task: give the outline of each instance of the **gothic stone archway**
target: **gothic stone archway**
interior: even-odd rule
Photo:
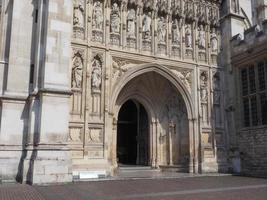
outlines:
[[[115,121],[117,120],[119,111],[122,105],[129,99],[134,99],[142,104],[147,111],[150,125],[149,132],[149,164],[153,167],[158,167],[162,165],[182,165],[188,169],[186,170],[192,172],[197,171],[198,165],[197,161],[196,140],[194,133],[194,123],[192,119],[193,115],[192,102],[190,96],[181,81],[166,68],[162,66],[155,65],[151,66],[143,65],[127,72],[115,88],[111,102],[112,107],[111,108],[114,112]],[[117,128],[114,128],[112,140],[111,150],[113,153],[113,163],[116,168],[117,164],[116,155]]]

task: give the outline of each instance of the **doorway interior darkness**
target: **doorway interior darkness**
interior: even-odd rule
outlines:
[[[118,120],[117,133],[117,159],[119,164],[130,165],[148,165],[149,161],[149,144],[148,146],[149,140],[149,136],[148,117],[147,113],[145,109],[141,104],[133,100],[129,100],[123,104],[119,112]]]

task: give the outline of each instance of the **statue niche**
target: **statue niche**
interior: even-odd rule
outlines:
[[[80,50],[77,49],[73,50],[72,72],[71,77],[71,88],[73,93],[71,96],[71,113],[74,114],[80,115],[81,111],[82,97],[83,79],[83,75],[84,57],[84,51],[79,49]]]
[[[97,57],[95,57],[92,64],[92,68],[91,81],[92,91],[99,91],[101,90],[102,76],[102,67],[101,60]]]
[[[203,71],[200,75],[200,97],[201,107],[201,111],[202,121],[205,126],[209,125],[208,124],[208,76],[207,72]]]
[[[95,1],[94,3],[92,15],[92,29],[93,27],[92,33],[92,37],[93,41],[99,42],[103,42],[103,26],[104,20],[103,7],[103,3],[102,3],[99,1]]]
[[[116,2],[112,4],[112,7],[110,17],[111,22],[110,25],[110,43],[114,45],[119,45],[120,43],[120,11],[119,5]]]
[[[211,34],[210,37],[211,38],[210,41],[211,46],[211,50],[213,53],[217,53],[218,49],[218,40],[215,28],[212,28]]]
[[[75,38],[79,38],[83,39],[84,37],[85,26],[84,19],[84,14],[85,16],[84,9],[84,1],[82,0],[76,0],[74,1],[73,14],[73,35]]]
[[[172,44],[172,55],[175,56],[179,56],[181,55],[180,51],[181,53],[181,47],[180,49],[181,41],[181,33],[179,23],[177,18],[173,18],[172,23],[171,35],[172,39],[171,38]]]
[[[166,28],[167,24],[166,26],[166,21],[164,17],[162,15],[160,18],[159,16],[158,23],[158,30],[157,28],[158,42],[161,43],[166,43]]]
[[[133,7],[128,7],[127,18],[127,46],[131,48],[135,48],[136,46],[136,11],[134,7],[132,6]]]
[[[102,77],[102,63],[103,63],[101,59],[98,55],[96,55],[93,60],[92,63],[91,78],[92,102],[92,107],[91,105],[92,110],[92,114],[98,116],[100,115],[101,105],[101,95]]]
[[[83,67],[83,59],[82,55],[78,52],[76,52],[74,57],[73,59],[72,76],[72,88],[76,88],[80,89],[82,86]]]
[[[166,42],[167,36],[166,38],[167,30],[167,25],[166,20],[164,16],[159,16],[157,22],[157,33],[158,49],[158,53],[161,54],[166,54]]]
[[[192,48],[192,30],[191,25],[187,24],[189,25],[186,25],[185,32],[185,44],[187,48]]]
[[[143,16],[142,25],[142,33],[143,43],[142,41],[143,46],[143,50],[146,51],[151,51],[151,44],[152,28],[152,15],[151,11],[147,11],[149,12],[145,12]]]
[[[151,29],[152,17],[151,19],[152,13],[150,12],[146,13],[145,12],[143,19],[143,39],[148,40],[152,39],[151,38]]]
[[[200,47],[198,48],[202,50],[206,48],[206,35],[203,25],[200,25],[199,28],[198,43],[198,47]]]

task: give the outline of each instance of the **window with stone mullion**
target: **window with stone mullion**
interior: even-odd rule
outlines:
[[[241,68],[241,80],[242,94],[243,112],[243,122],[245,127],[249,127],[250,125],[250,106],[249,91],[248,74],[248,70],[247,68],[243,68],[242,70]]]
[[[260,62],[256,65],[251,65],[247,67],[241,69],[241,78],[243,109],[243,123],[245,127],[255,126],[262,125],[267,125],[267,59],[266,62]]]
[[[267,61],[266,59],[264,63],[263,61],[258,63],[258,88],[259,104],[260,112],[261,124],[263,125],[267,125]]]

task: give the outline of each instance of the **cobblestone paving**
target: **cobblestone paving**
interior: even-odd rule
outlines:
[[[71,184],[43,186],[32,186],[15,184],[13,185],[0,185],[0,199],[7,200],[73,200],[153,200],[234,200],[267,200],[267,179],[263,179],[229,176],[214,177],[194,177],[188,178],[154,179],[126,180],[99,181],[91,182],[82,182]]]

